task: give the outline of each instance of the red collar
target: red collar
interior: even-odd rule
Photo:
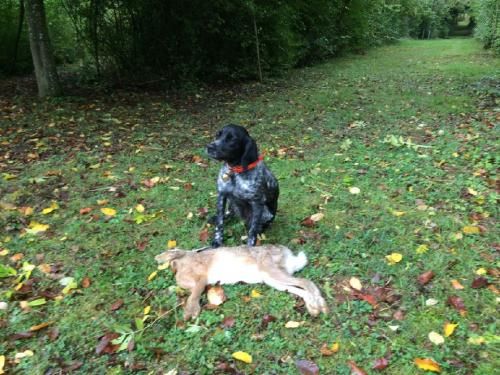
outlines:
[[[249,164],[246,168],[240,165],[234,166],[230,166],[228,165],[230,172],[233,173],[237,174],[241,173],[254,169],[264,158],[263,154],[261,154],[256,161],[253,162]]]

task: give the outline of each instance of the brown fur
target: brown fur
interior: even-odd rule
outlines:
[[[269,245],[254,247],[245,246],[231,247],[224,247],[197,252],[176,249],[167,251],[154,257],[158,263],[170,262],[172,269],[176,274],[176,281],[181,288],[188,289],[191,293],[184,306],[184,319],[188,319],[197,316],[200,312],[199,300],[206,286],[210,283],[233,284],[237,282],[259,283],[263,282],[279,290],[287,291],[303,298],[310,314],[316,317],[320,312],[327,313],[328,309],[319,289],[309,280],[290,276],[296,271],[304,266],[307,262],[304,254],[294,255],[292,251],[284,246]]]

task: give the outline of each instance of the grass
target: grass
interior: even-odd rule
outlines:
[[[21,272],[22,263],[52,266],[51,270],[36,268],[20,290],[15,291],[16,277],[0,278],[1,299],[8,307],[0,311],[0,355],[6,355],[8,371],[31,374],[67,372],[83,373],[158,373],[176,369],[180,373],[211,374],[221,365],[242,373],[268,374],[299,373],[294,362],[303,358],[317,363],[322,373],[349,374],[349,359],[369,372],[375,359],[385,357],[390,361],[385,374],[423,374],[413,363],[415,358],[433,358],[447,374],[493,374],[498,356],[496,308],[498,291],[494,288],[470,288],[478,269],[485,268],[488,282],[498,281],[495,177],[498,133],[494,126],[499,116],[491,103],[500,64],[470,39],[402,42],[292,73],[286,80],[210,91],[202,89],[181,99],[156,93],[100,92],[42,102],[29,95],[0,98],[1,112],[0,248],[4,249],[0,262]],[[169,240],[186,249],[207,245],[198,236],[207,225],[203,210],[215,211],[215,178],[219,165],[206,159],[204,148],[218,127],[225,122],[245,124],[266,154],[266,162],[280,180],[279,215],[263,241],[306,250],[311,264],[300,273],[320,285],[332,310],[329,315],[311,319],[296,298],[263,286],[236,285],[224,287],[228,300],[215,310],[204,309],[198,320],[184,323],[179,302],[182,297],[169,270],[162,270],[149,282],[148,277],[155,269],[154,256],[165,249]],[[95,354],[101,337],[111,331],[123,338],[134,337],[134,350]],[[365,293],[378,296],[377,308],[342,288],[352,276],[360,279]],[[441,332],[446,321],[459,324],[457,330],[438,347],[428,340],[429,331]],[[227,224],[226,245],[239,244],[245,232],[241,222]],[[326,216],[313,228],[301,226],[301,220],[320,211]],[[235,361],[230,355],[240,349],[253,355],[252,365]],[[60,277],[72,277],[79,285],[68,294],[63,294]],[[47,231],[34,235],[25,231],[32,221],[50,225]],[[451,295],[463,299],[467,313],[463,315],[447,302]],[[320,346],[339,342],[340,350],[332,356],[322,356]],[[436,276],[425,287],[416,282],[419,275],[430,269]],[[45,321],[52,324],[23,338],[15,335]],[[384,257],[394,251],[403,255],[401,262],[390,266]],[[46,304],[22,309],[21,302],[44,298]],[[143,318],[145,306],[152,306],[143,331],[135,320]],[[41,212],[54,200],[60,207],[47,215]],[[14,361],[15,354],[31,349],[33,356]],[[305,322],[297,329],[284,328],[289,320]],[[100,208],[115,208],[116,215],[107,219]],[[156,177],[163,178],[151,188],[143,183]],[[277,318],[266,326],[262,320],[267,313]],[[455,291],[450,281],[456,279],[465,287]],[[463,228],[473,226],[481,233],[465,234]],[[248,298],[254,288],[262,294],[262,298]],[[223,325],[226,317],[234,317],[234,326]],[[112,305],[120,299],[124,305],[113,311]],[[429,298],[439,301],[433,307],[425,304]],[[140,203],[146,208],[142,214],[134,208]],[[475,346],[469,339],[479,338],[483,343]],[[358,187],[361,194],[350,194],[351,187]],[[80,214],[81,208],[91,208],[88,214]],[[28,216],[25,207],[34,209]]]

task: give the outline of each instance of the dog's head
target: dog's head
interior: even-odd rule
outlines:
[[[225,126],[217,132],[214,142],[207,145],[207,154],[212,158],[220,161],[224,161],[232,165],[241,165],[246,168],[251,163],[258,159],[258,151],[256,143],[250,136],[247,130],[241,126],[230,124]]]

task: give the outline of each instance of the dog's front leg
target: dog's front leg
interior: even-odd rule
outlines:
[[[217,197],[216,218],[215,226],[216,225],[214,238],[212,241],[212,247],[219,247],[223,244],[224,224],[224,217],[226,206],[227,198],[225,194],[219,193]]]
[[[197,282],[190,290],[191,293],[186,302],[184,308],[184,320],[189,320],[190,318],[194,318],[198,316],[201,310],[200,304],[199,302],[201,295],[205,288],[206,284],[204,281],[198,280]]]
[[[262,231],[262,216],[264,208],[263,203],[251,201],[251,215],[250,222],[248,230],[248,234],[247,245],[250,246],[255,246],[257,242],[257,237]]]

